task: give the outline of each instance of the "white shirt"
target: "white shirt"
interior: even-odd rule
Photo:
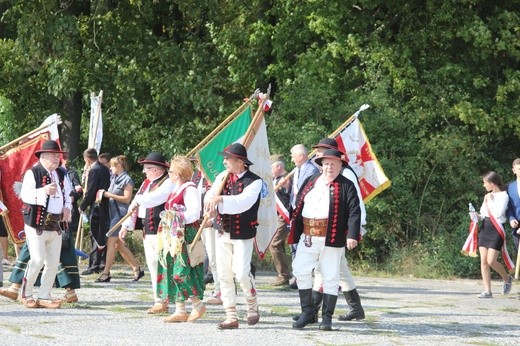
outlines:
[[[497,221],[502,224],[507,221],[506,215],[507,206],[508,208],[509,197],[506,191],[502,191],[498,192],[492,192],[493,200],[489,200],[487,204],[492,214]],[[488,210],[484,201],[480,209],[480,217],[489,217]]]
[[[314,188],[307,193],[304,199],[304,205],[302,211],[302,216],[306,218],[314,219],[325,219],[329,217],[330,195],[330,186],[327,185],[323,177],[321,176],[316,180]]]
[[[62,191],[58,175],[56,171],[49,172],[52,181],[57,183],[57,190],[55,194],[51,196],[48,196],[43,187],[39,188],[36,188],[36,181],[32,170],[28,170],[24,176],[20,195],[23,202],[34,205],[47,206],[47,212],[54,214],[61,214],[64,207],[71,209],[71,199],[70,195],[71,189],[71,184],[65,172],[64,175],[64,187]],[[48,205],[47,205],[47,196],[49,200]]]
[[[245,187],[241,194],[235,195],[222,195],[222,202],[217,207],[220,214],[238,214],[249,210],[257,200],[262,188],[262,179],[257,179],[249,185]],[[217,176],[211,188],[207,193],[205,199],[208,200],[215,196],[222,183],[224,176],[228,172],[224,171]],[[237,175],[237,179],[241,178],[247,171],[245,171]]]

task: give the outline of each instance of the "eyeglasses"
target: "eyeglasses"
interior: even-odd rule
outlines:
[[[149,167],[144,167],[144,170],[156,169],[156,167],[155,167],[147,166]]]
[[[174,171],[169,170],[168,173],[169,174],[173,174],[176,172]]]

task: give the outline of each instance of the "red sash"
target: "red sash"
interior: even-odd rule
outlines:
[[[493,224],[503,241],[502,252],[502,256],[504,260],[506,266],[509,271],[513,271],[512,270],[515,266],[508,253],[507,247],[506,244],[506,235],[502,224],[499,223],[492,214],[487,201],[486,199],[485,204],[488,215]]]

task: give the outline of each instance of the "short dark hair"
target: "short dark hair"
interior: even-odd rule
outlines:
[[[98,154],[95,148],[88,148],[83,152],[83,156],[84,156],[91,160],[97,160],[98,156]]]
[[[99,161],[99,159],[103,159],[108,163],[109,163],[112,157],[110,153],[103,153],[99,154],[98,159]]]

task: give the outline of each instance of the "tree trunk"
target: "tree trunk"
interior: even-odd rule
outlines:
[[[69,154],[69,161],[72,161],[80,155],[80,130],[82,106],[82,96],[80,92],[76,92],[68,99],[62,100],[62,106],[64,113],[61,117],[63,122],[61,126],[61,142],[64,148]]]

